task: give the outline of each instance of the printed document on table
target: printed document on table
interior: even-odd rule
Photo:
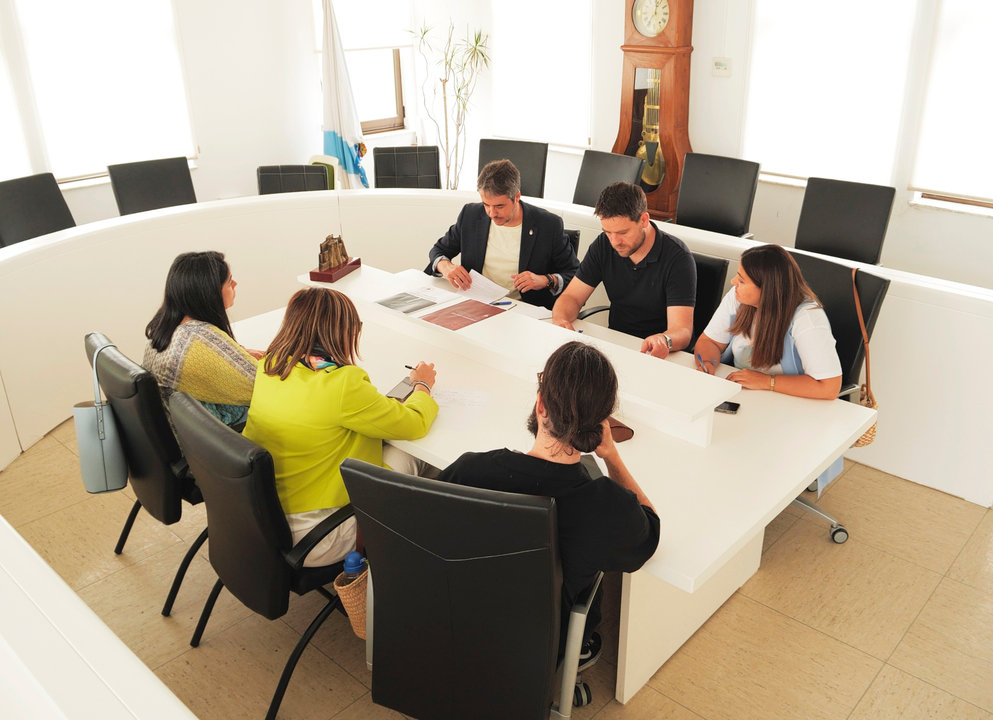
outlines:
[[[464,298],[473,299],[485,303],[491,303],[508,295],[508,290],[493,282],[475,270],[470,270],[471,285],[468,289],[456,291]]]
[[[385,297],[375,301],[381,305],[405,313],[410,313],[458,299],[455,294],[435,287],[424,286],[418,288],[414,288]]]

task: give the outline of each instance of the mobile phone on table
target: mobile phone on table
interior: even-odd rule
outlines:
[[[386,394],[387,397],[394,398],[402,402],[406,400],[412,393],[414,389],[413,385],[408,378],[404,378],[393,388]]]
[[[740,407],[740,403],[728,401],[723,402],[715,408],[715,412],[735,415]]]

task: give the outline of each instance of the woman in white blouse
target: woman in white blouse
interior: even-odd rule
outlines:
[[[711,374],[722,359],[736,368],[727,378],[748,389],[764,390],[802,397],[829,399],[836,398],[841,386],[842,372],[829,322],[816,296],[805,281],[797,264],[790,254],[779,245],[763,245],[746,250],[741,256],[738,273],[732,281],[733,287],[724,298],[694,348],[699,369]]]

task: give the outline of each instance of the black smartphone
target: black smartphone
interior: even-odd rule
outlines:
[[[736,414],[740,407],[740,403],[726,401],[715,407],[715,412],[729,414]]]
[[[402,402],[406,400],[413,392],[414,388],[409,379],[405,378],[386,394],[387,397],[394,398]]]

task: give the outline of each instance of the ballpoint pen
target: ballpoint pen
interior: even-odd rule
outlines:
[[[498,306],[507,306],[512,305],[512,301],[495,301],[490,303],[491,305]]]
[[[696,353],[695,356],[702,370],[707,373],[710,374],[705,365],[705,361],[704,361],[699,353]]]

